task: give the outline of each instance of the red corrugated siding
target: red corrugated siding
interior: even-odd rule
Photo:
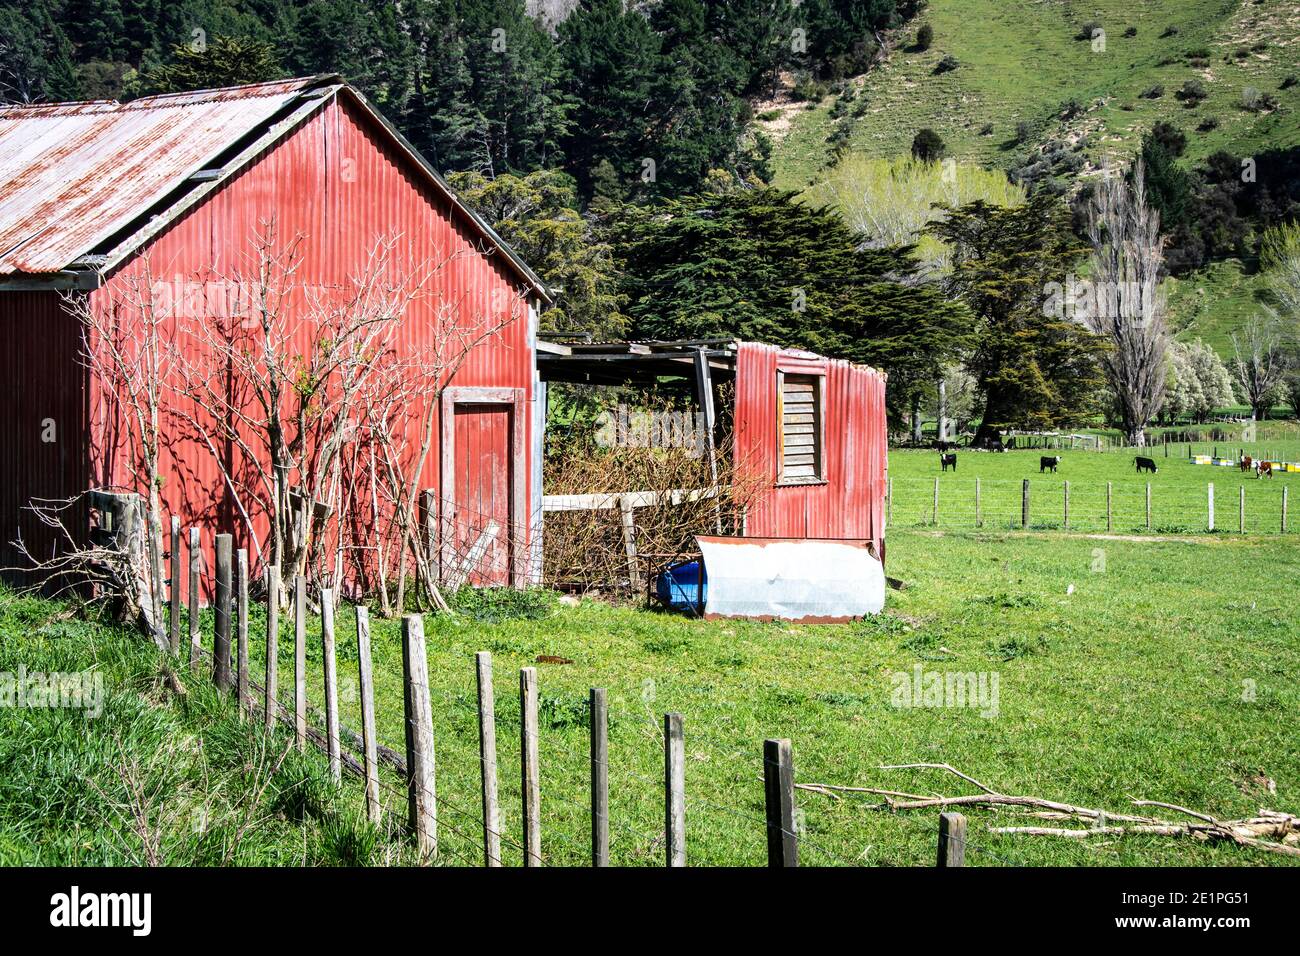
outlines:
[[[49,292],[0,293],[0,411],[4,422],[0,434],[0,567],[10,568],[24,566],[11,544],[20,534],[32,554],[47,558],[56,544],[55,536],[22,509],[34,498],[69,498],[85,488],[86,371],[79,361],[81,334],[77,320],[64,312],[58,293]],[[47,425],[52,422],[54,442],[47,442]]]
[[[301,285],[330,287],[345,283],[360,272],[378,238],[394,232],[402,237],[396,264],[414,272],[419,264],[458,252],[462,253],[426,287],[427,297],[411,304],[401,337],[408,343],[429,344],[437,300],[462,303],[462,315],[484,314],[494,300],[499,311],[518,293],[517,279],[500,256],[483,255],[474,232],[444,197],[434,192],[364,114],[337,99],[152,241],[146,251],[154,277],[210,278],[248,270],[255,261],[250,241],[261,223],[273,216],[281,239],[302,233],[304,257],[296,276]],[[185,524],[201,523],[206,547],[216,530],[242,531],[224,511],[226,498],[218,470],[204,447],[191,439],[167,449],[165,507]],[[534,353],[526,314],[491,340],[477,346],[454,379],[456,385],[524,388],[531,412]],[[93,484],[104,486],[135,483],[121,454],[107,455],[108,437],[98,421],[92,429]],[[93,295],[105,301],[124,292],[131,275],[143,272],[142,258],[136,256]],[[422,487],[439,488],[439,450],[435,445],[426,463]],[[515,426],[524,430],[525,447],[531,447],[532,414],[523,414]],[[517,480],[531,482],[529,468]],[[258,520],[259,536],[264,535],[265,520]]]
[[[878,554],[884,555],[884,500],[887,464],[887,433],[885,403],[885,376],[875,370],[842,361],[755,343],[742,343],[738,349],[736,380],[735,447],[738,466],[749,471],[762,489],[747,514],[746,534],[763,537],[869,538],[875,542]],[[777,371],[825,374],[823,417],[824,484],[777,486],[780,435],[777,393]]]

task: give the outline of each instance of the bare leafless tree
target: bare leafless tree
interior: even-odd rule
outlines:
[[[1279,391],[1288,367],[1284,347],[1284,335],[1278,322],[1273,318],[1265,319],[1257,316],[1250,319],[1240,331],[1231,334],[1234,354],[1233,371],[1244,396],[1251,407],[1253,419],[1261,419],[1279,396]]]
[[[301,281],[303,241],[299,235],[281,241],[271,220],[257,230],[251,269],[225,274],[214,292],[205,290],[203,308],[182,310],[177,356],[179,389],[186,401],[177,404],[177,413],[207,448],[259,557],[268,558],[254,530],[254,516],[262,512],[270,517],[269,560],[280,565],[285,586],[297,574],[310,574],[313,557],[319,557],[321,515],[337,515],[343,503],[341,467],[345,451],[359,437],[361,400],[372,391],[389,356],[398,346],[403,316],[446,260],[407,269],[394,261],[399,238],[389,235],[376,242],[362,266],[345,282],[324,288]],[[331,573],[337,577],[342,555],[336,554]]]
[[[388,537],[376,531],[380,577],[378,588],[384,613],[404,610],[409,569],[417,569],[435,607],[448,608],[439,589],[437,573],[427,548],[420,547],[420,507],[421,479],[435,441],[444,393],[473,350],[480,344],[503,333],[527,315],[527,300],[522,290],[500,296],[484,314],[466,314],[463,302],[443,299],[430,303],[433,319],[425,334],[425,345],[388,353],[379,363],[361,402],[361,420],[366,426],[375,501],[383,500],[393,532]],[[389,603],[388,574],[396,571],[395,599]]]
[[[1145,429],[1163,403],[1168,337],[1165,320],[1165,299],[1159,287],[1163,262],[1163,246],[1158,213],[1146,201],[1143,164],[1139,158],[1129,181],[1105,164],[1088,212],[1087,233],[1092,249],[1091,270],[1092,294],[1081,315],[1090,330],[1102,337],[1110,347],[1101,360],[1115,398],[1121,425],[1129,444],[1145,446]]]
[[[87,544],[84,528],[76,527],[85,512],[79,496],[66,502],[32,501],[28,507],[61,541],[62,551],[50,560],[37,562],[38,576],[55,576],[70,584],[79,579],[106,587],[100,596],[123,599],[130,610],[139,609],[155,642],[166,648],[162,609],[164,598],[161,506],[163,419],[172,364],[165,335],[172,317],[167,303],[159,299],[150,261],[147,255],[140,260],[140,268],[126,272],[112,290],[93,296],[71,291],[63,295],[64,308],[79,322],[82,332],[81,361],[89,373],[91,413],[104,443],[101,488],[137,493],[144,484],[143,541],[123,554],[110,555],[111,549]],[[129,480],[113,482],[114,471],[129,475]]]

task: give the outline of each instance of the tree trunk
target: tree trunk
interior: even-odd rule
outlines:
[[[920,396],[913,398],[912,413],[912,439],[914,443],[919,445],[923,441],[922,432],[922,419],[920,407]]]
[[[937,423],[937,440],[942,441],[947,440],[947,406],[946,383],[941,376],[938,382]]]

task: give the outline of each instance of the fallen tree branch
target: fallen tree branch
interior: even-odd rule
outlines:
[[[880,770],[931,769],[947,772],[984,791],[978,794],[925,796],[881,788],[836,785],[820,783],[794,784],[799,789],[839,799],[839,793],[860,793],[883,797],[885,802],[875,806],[895,811],[941,807],[966,806],[1032,808],[1027,815],[1040,819],[1062,821],[1093,821],[1094,826],[1083,828],[1039,826],[988,827],[989,833],[1055,837],[1080,840],[1100,836],[1148,835],[1186,837],[1201,841],[1226,841],[1287,856],[1300,857],[1300,816],[1267,809],[1259,809],[1257,816],[1236,820],[1223,820],[1173,803],[1129,798],[1134,807],[1153,807],[1173,811],[1193,818],[1194,822],[1176,822],[1164,819],[1074,805],[1030,795],[1001,794],[967,774],[945,763],[915,763],[880,766]]]

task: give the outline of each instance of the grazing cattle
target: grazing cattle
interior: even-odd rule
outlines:
[[[1000,452],[1004,452],[1007,450],[1000,438],[989,442],[987,446],[990,451]]]
[[[1145,471],[1155,474],[1158,470],[1154,460],[1147,457],[1137,456],[1135,459],[1136,472],[1141,473]]]
[[[950,451],[958,447],[957,443],[954,441],[945,440],[935,441],[935,447],[938,451],[943,452]]]
[[[957,466],[957,456],[954,452],[949,454],[941,454],[941,470],[945,472],[951,467],[954,472]]]
[[[1273,476],[1273,463],[1268,461],[1255,461],[1256,477],[1261,478],[1266,476],[1270,478]]]
[[[1239,467],[1241,472],[1246,472],[1253,469],[1254,465],[1254,461],[1251,456],[1245,454],[1239,461]]]
[[[1058,466],[1062,459],[1061,456],[1040,456],[1040,473],[1050,470],[1052,473],[1056,473]]]

